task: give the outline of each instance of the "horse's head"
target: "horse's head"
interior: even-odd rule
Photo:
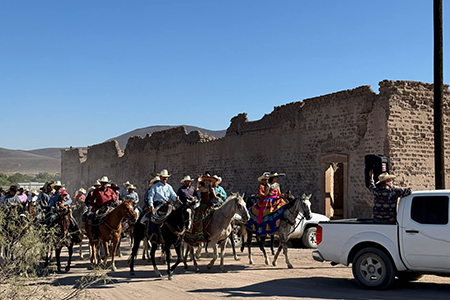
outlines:
[[[250,220],[250,216],[247,209],[246,204],[244,200],[243,196],[239,195],[239,193],[233,195],[236,206],[236,212],[242,217],[242,221],[245,223]]]
[[[312,195],[310,193],[309,195],[303,194],[300,200],[302,213],[306,219],[306,220],[310,220],[312,218],[311,205],[310,199]]]
[[[137,218],[137,216],[134,208],[134,204],[133,200],[124,200],[121,205],[122,206],[125,213],[125,218],[130,220],[132,223],[136,222]]]

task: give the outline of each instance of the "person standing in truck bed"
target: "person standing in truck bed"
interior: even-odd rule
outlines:
[[[395,222],[396,218],[396,212],[397,202],[398,198],[406,197],[412,193],[411,188],[401,188],[393,186],[393,181],[396,177],[395,175],[391,175],[387,173],[383,173],[378,176],[378,181],[376,184],[374,181],[374,176],[373,171],[370,171],[369,174],[371,178],[370,181],[369,189],[373,194],[375,198],[374,199],[373,216],[374,222],[381,223],[391,223]]]

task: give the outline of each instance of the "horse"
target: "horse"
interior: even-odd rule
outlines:
[[[70,207],[65,207],[57,211],[58,216],[55,222],[59,227],[60,231],[58,235],[62,238],[59,243],[55,245],[55,254],[57,267],[57,271],[61,273],[61,263],[60,258],[62,247],[65,246],[68,248],[68,252],[69,256],[65,270],[66,272],[70,271],[74,243],[78,243],[82,240],[83,234],[79,228],[74,222],[71,213]]]
[[[72,214],[80,229],[83,229],[80,231],[83,236],[85,235],[84,228],[83,214],[87,211],[87,207],[85,203],[83,202],[79,202],[73,207]],[[82,250],[82,243],[83,237],[81,237],[81,240],[79,244],[79,254],[82,259],[83,259]]]
[[[279,237],[279,245],[273,261],[271,265],[276,266],[276,261],[282,249],[283,251],[287,266],[291,269],[293,267],[288,258],[287,252],[287,244],[289,237],[295,229],[296,219],[301,211],[303,217],[309,220],[312,218],[311,209],[311,204],[309,200],[311,198],[311,194],[309,195],[303,194],[301,198],[294,199],[284,206],[284,210],[283,215],[280,221],[280,225],[276,233]],[[247,240],[249,264],[254,264],[251,254],[251,249],[252,231],[247,227]],[[264,246],[266,236],[257,237],[258,246],[264,254],[265,262],[269,266],[269,261]]]
[[[99,241],[94,241],[92,236],[91,225],[87,221],[85,224],[86,233],[89,239],[89,243],[91,255],[90,260],[91,264],[98,265],[97,250],[101,240],[103,243],[103,247],[105,250],[105,255],[103,263],[103,267],[106,268],[107,262],[109,255],[109,249],[108,245],[112,240],[113,246],[111,257],[112,257],[111,267],[112,271],[116,271],[115,261],[114,261],[118,245],[120,241],[122,230],[121,220],[128,219],[135,223],[136,219],[136,214],[134,210],[134,205],[132,200],[124,200],[122,203],[109,213],[105,220],[99,225],[100,229]]]
[[[224,250],[227,238],[229,237],[233,229],[231,223],[233,218],[236,213],[240,215],[245,223],[250,219],[243,197],[238,194],[231,194],[221,206],[213,209],[213,213],[211,217],[209,242],[213,248],[213,258],[207,266],[208,269],[211,269],[218,257],[217,252],[217,244],[220,244],[221,253],[220,268],[222,272],[227,272],[227,271],[223,264],[224,256]],[[195,271],[198,272],[199,268],[193,250],[193,246],[199,244],[186,239],[190,253],[194,263]],[[187,267],[186,261],[187,259],[187,254],[184,258],[185,267]]]
[[[156,265],[155,255],[158,244],[163,244],[166,257],[168,279],[171,280],[174,271],[181,261],[182,257],[181,246],[184,233],[192,229],[193,221],[192,202],[186,202],[171,212],[161,224],[159,233],[156,233],[156,240],[149,236],[148,239],[151,243],[151,249],[150,256],[154,270],[157,276],[162,277],[162,275]],[[144,225],[139,221],[135,224],[134,233],[134,242],[131,254],[129,260],[130,274],[135,276],[134,269],[134,263],[140,243],[147,235],[146,225]],[[173,244],[177,255],[177,260],[173,266],[170,266],[171,254],[170,249]],[[159,230],[156,227],[155,231]],[[154,227],[159,226],[155,224]],[[157,241],[159,235],[160,239]]]

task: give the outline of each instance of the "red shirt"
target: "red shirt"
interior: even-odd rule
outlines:
[[[90,199],[90,205],[97,208],[101,207],[109,203],[110,202],[114,202],[117,200],[117,196],[115,192],[110,188],[107,187],[106,189],[98,188],[94,190],[92,195]]]

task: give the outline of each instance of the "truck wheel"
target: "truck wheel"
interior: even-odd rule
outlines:
[[[395,278],[395,270],[390,258],[382,251],[376,248],[368,247],[370,248],[365,248],[359,251],[354,258],[352,264],[352,269],[355,280],[363,287],[369,289],[386,289],[392,284]]]
[[[403,282],[407,282],[416,281],[423,277],[424,275],[420,273],[410,272],[397,272],[397,276],[399,280]]]
[[[316,239],[316,234],[317,228],[315,227],[309,227],[304,233],[302,237],[302,241],[305,247],[314,249],[318,248],[317,242]]]

